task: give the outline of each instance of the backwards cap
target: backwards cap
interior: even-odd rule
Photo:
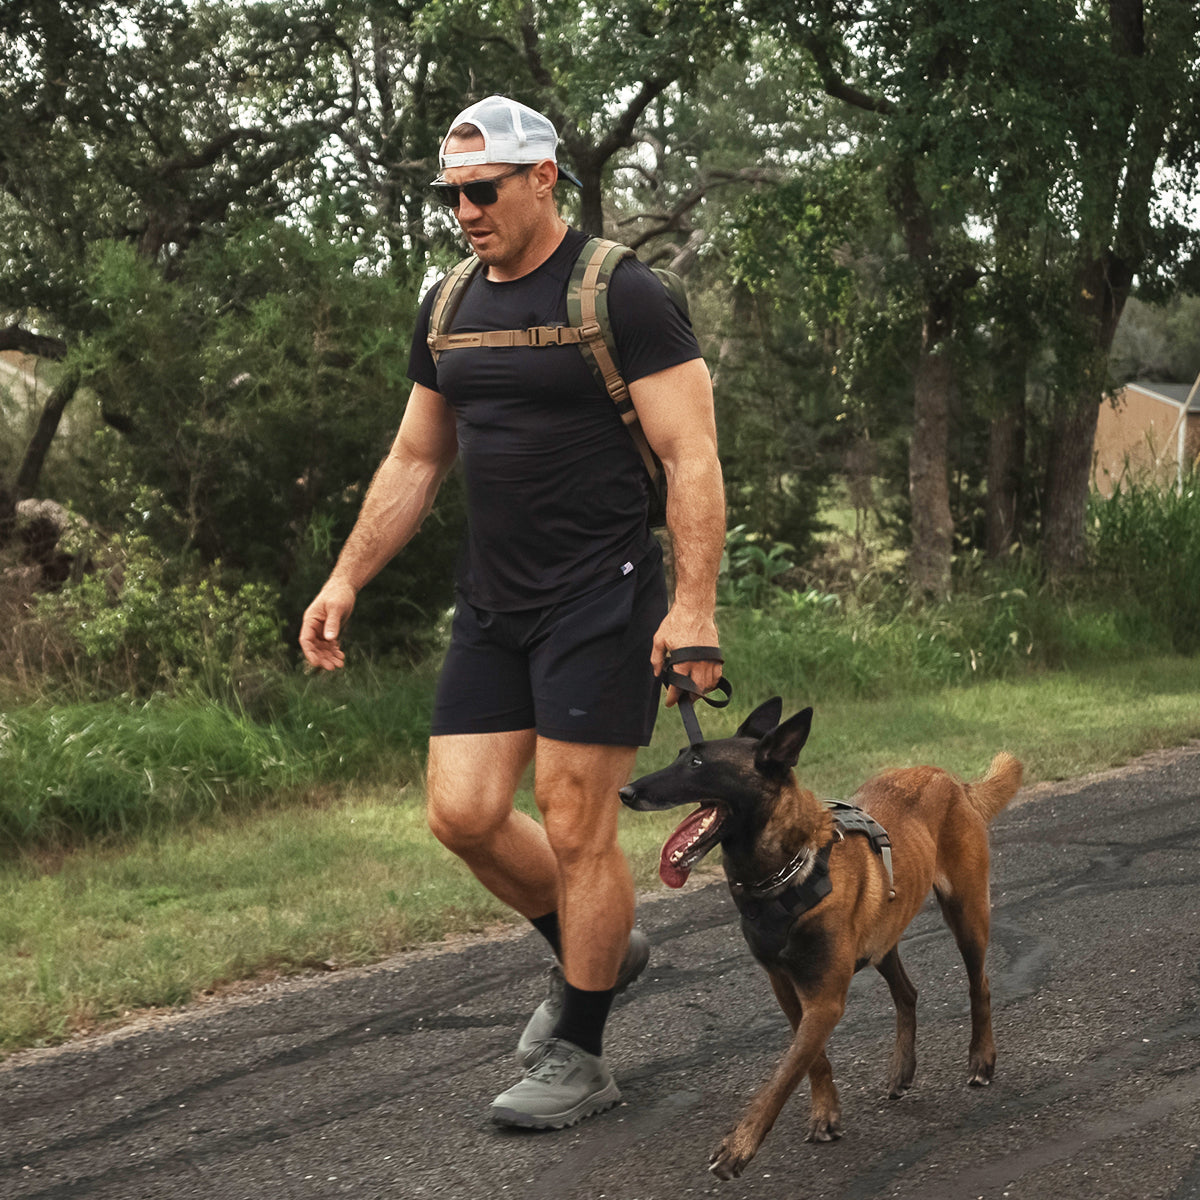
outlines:
[[[558,134],[548,118],[525,105],[506,97],[492,95],[466,108],[451,123],[451,130],[465,124],[473,125],[483,138],[484,149],[447,154],[446,149],[449,132],[443,140],[439,152],[439,164],[442,169],[494,163],[509,164],[532,164],[548,159],[557,163]],[[577,186],[581,186],[576,177],[559,166],[559,173]]]

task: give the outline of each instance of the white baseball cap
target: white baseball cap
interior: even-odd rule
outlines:
[[[474,125],[484,140],[484,149],[447,154],[445,149],[449,134],[444,138],[439,151],[439,164],[442,169],[494,163],[507,164],[532,164],[548,159],[555,162],[561,175],[577,186],[582,186],[576,177],[557,163],[558,134],[549,119],[520,102],[496,94],[479,101],[460,112],[450,124],[451,130],[465,124]]]

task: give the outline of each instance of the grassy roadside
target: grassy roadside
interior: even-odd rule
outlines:
[[[83,849],[53,858],[31,856],[0,862],[0,1051],[48,1043],[125,1018],[136,1009],[177,1004],[230,982],[271,973],[359,964],[454,933],[486,929],[507,916],[425,831],[420,787],[411,783],[396,790],[381,785],[325,785],[309,805],[218,815],[205,823],[160,831],[121,847]],[[818,695],[786,696],[792,706],[816,705],[814,732],[801,760],[803,781],[820,794],[847,795],[866,775],[883,766],[932,761],[969,776],[982,773],[996,749],[1007,748],[1025,760],[1028,782],[1067,777],[1126,761],[1139,753],[1200,737],[1196,658],[1157,657],[1064,673],[1051,673],[942,689],[923,683],[908,694],[823,702]],[[641,889],[656,889],[658,848],[679,814],[625,814],[621,834]],[[638,762],[649,770],[673,757],[683,737],[676,714],[663,713],[654,743]],[[710,737],[726,733],[762,696],[741,693],[729,712],[702,711],[701,720]]]

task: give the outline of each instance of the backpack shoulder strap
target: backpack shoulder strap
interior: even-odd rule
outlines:
[[[447,335],[443,332],[450,327],[466,289],[481,265],[480,259],[473,255],[459,262],[441,281],[431,312],[427,339],[435,364],[442,350],[446,349]]]
[[[613,272],[622,260],[635,257],[634,251],[619,243],[594,236],[583,247],[578,257],[568,286],[567,313],[570,325],[579,329],[581,352],[613,401],[632,438],[652,482],[659,480],[661,466],[642,430],[620,367],[608,310],[608,287]]]
[[[632,409],[627,387],[621,375],[608,312],[608,287],[613,272],[619,262],[635,255],[632,250],[618,243],[594,236],[583,247],[576,261],[568,287],[567,314],[570,325],[580,329],[580,348],[589,364],[598,376],[624,418]]]

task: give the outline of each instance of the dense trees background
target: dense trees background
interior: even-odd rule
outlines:
[[[559,0],[303,0],[234,4],[179,0],[10,0],[0,11],[0,348],[36,355],[53,386],[36,413],[8,406],[0,443],[0,543],[13,543],[15,503],[33,495],[69,504],[103,535],[134,527],[187,575],[274,588],[286,626],[320,580],[401,413],[412,311],[423,288],[462,252],[450,222],[425,199],[441,132],[465,102],[499,90],[552,115],[583,191],[563,197],[566,215],[684,273],[716,383],[732,521],[765,547],[787,542],[805,559],[823,490],[838,481],[907,548],[907,583],[916,594],[947,595],[956,554],[975,547],[999,559],[1023,542],[1057,575],[1081,563],[1092,435],[1109,387],[1128,372],[1186,377],[1198,367],[1193,306],[1175,295],[1200,289],[1197,147],[1200,139],[1200,16],[1190,0],[895,2],[851,6],[842,0],[620,0],[599,9]],[[444,603],[460,512],[451,485],[434,521],[368,599],[388,620],[362,622],[395,644],[412,638]],[[1143,294],[1130,334],[1113,343],[1133,292]]]

